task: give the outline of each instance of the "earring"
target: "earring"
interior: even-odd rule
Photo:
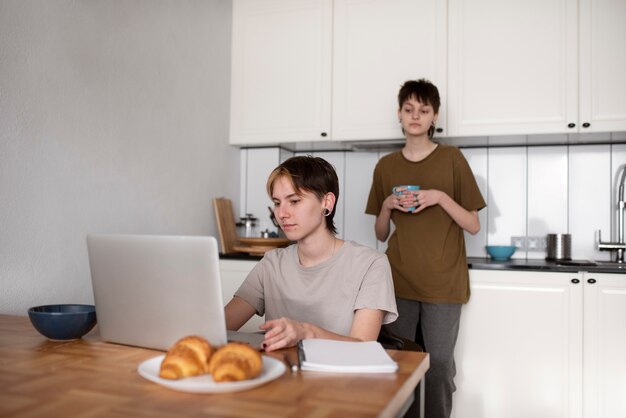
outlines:
[[[324,208],[322,214],[326,217],[330,215],[331,214],[331,210],[327,208]]]

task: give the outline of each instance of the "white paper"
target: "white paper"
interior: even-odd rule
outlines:
[[[341,372],[356,373],[388,373],[397,371],[398,366],[385,351],[381,344],[375,341],[363,342],[350,342],[320,339],[307,339],[302,341],[302,345],[305,358],[301,365],[302,370],[309,371]]]

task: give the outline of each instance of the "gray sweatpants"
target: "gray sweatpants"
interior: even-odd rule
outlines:
[[[456,373],[454,358],[454,350],[458,335],[462,304],[434,304],[405,299],[397,298],[397,305],[399,317],[394,323],[387,325],[388,329],[393,333],[401,337],[423,344],[424,351],[428,352],[430,356],[430,368],[426,374],[425,387],[425,418],[449,418],[451,414],[453,393],[456,388],[453,380]],[[418,417],[419,406],[416,401],[405,417]],[[417,341],[418,333],[418,323],[421,327],[421,334],[424,341]]]

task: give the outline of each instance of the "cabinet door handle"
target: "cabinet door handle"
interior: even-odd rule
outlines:
[[[572,283],[577,284],[581,281],[580,280],[576,278],[575,278],[571,280]]]
[[[590,284],[592,284],[596,283],[596,279],[591,278],[586,281]]]
[[[443,128],[436,128],[436,132],[440,133],[443,132]]]
[[[569,128],[573,128],[577,125],[574,123],[570,123],[566,126]]]
[[[590,123],[586,122],[582,124],[583,129],[584,128],[586,128],[590,127]]]
[[[327,135],[327,133],[326,132],[322,132],[321,135],[322,137],[326,137]]]

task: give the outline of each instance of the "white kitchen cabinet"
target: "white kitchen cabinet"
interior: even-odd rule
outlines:
[[[472,295],[462,314],[459,338],[456,350],[457,372],[453,416],[457,418],[512,418],[521,417],[605,418],[626,416],[626,359],[622,353],[626,342],[626,328],[622,325],[626,314],[626,274],[569,273],[483,270],[471,269],[470,274]]]
[[[252,145],[339,140],[378,140],[403,138],[397,115],[397,92],[407,79],[428,78],[438,86],[443,101],[437,126],[445,136],[446,76],[446,0],[392,0],[384,2],[376,0],[233,0],[233,16],[230,144]]]
[[[576,0],[449,0],[449,110],[448,117],[449,133],[454,136],[547,133],[564,132],[569,121],[577,121],[577,4]]]
[[[223,301],[224,305],[228,303],[232,298],[249,273],[256,264],[256,261],[225,259],[220,259],[220,266],[221,282]],[[250,332],[258,332],[259,330],[258,326],[264,322],[264,317],[260,317],[255,314],[239,331]]]
[[[612,0],[580,0],[566,0],[449,0],[449,96],[448,131],[453,136],[592,132],[626,130],[626,81],[623,76],[626,69],[626,54],[621,41],[626,39],[626,29],[623,24],[626,14],[626,3]]]
[[[579,123],[590,123],[588,130],[593,131],[626,131],[626,76],[626,49],[624,45],[626,38],[626,2],[611,0],[580,0],[580,112]],[[585,132],[584,126],[581,131]]]
[[[330,134],[332,0],[233,0],[230,143],[242,145],[304,141],[327,140]]]
[[[626,274],[606,274],[584,273],[584,367],[583,371],[584,379],[584,412],[582,416],[586,418],[603,418],[626,417],[626,357],[623,352],[626,345],[626,327],[624,323],[626,316]]]
[[[463,309],[455,357],[457,369],[453,416],[457,418],[536,418],[575,417],[581,397],[582,325],[582,285],[573,285],[571,281],[577,274],[499,271],[493,270],[470,270],[471,292],[470,302]]]
[[[445,0],[334,0],[332,121],[332,140],[375,140],[403,138],[397,115],[397,94],[401,85],[408,79],[427,78],[438,87],[442,101],[437,126],[439,135],[446,135],[446,74],[447,49],[446,40],[447,16]]]

